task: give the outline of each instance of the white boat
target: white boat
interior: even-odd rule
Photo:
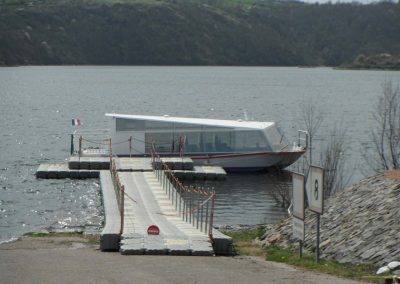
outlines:
[[[247,171],[260,170],[272,167],[284,168],[295,162],[299,157],[305,153],[306,146],[299,146],[300,142],[292,144],[288,142],[274,122],[264,122],[236,120],[226,120],[191,118],[163,116],[126,115],[124,114],[105,114],[113,119],[113,124],[111,129],[112,149],[113,154],[120,156],[132,155],[137,156],[148,156],[153,142],[156,150],[160,155],[175,156],[181,155],[191,157],[196,165],[210,164],[220,166],[229,171]],[[130,141],[129,148],[124,141]]]

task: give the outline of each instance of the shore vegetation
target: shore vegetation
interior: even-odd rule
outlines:
[[[235,251],[239,255],[256,256],[266,258],[264,260],[284,263],[299,267],[350,279],[367,281],[374,283],[380,283],[379,280],[368,278],[368,276],[374,275],[377,268],[370,264],[362,264],[342,263],[332,260],[321,260],[317,263],[312,252],[303,252],[302,258],[300,257],[298,248],[294,246],[284,247],[276,245],[272,245],[267,247],[263,247],[256,242],[256,239],[261,237],[265,232],[265,228],[261,226],[256,228],[237,231],[225,231],[224,233],[233,238]]]

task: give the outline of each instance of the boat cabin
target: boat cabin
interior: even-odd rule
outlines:
[[[278,152],[284,150],[289,144],[274,122],[258,122],[254,121],[205,119],[162,116],[127,115],[119,114],[105,114],[113,119],[111,131],[111,135],[113,143],[113,153],[119,155],[146,155],[150,153],[151,142],[154,142],[157,152],[170,155],[178,154],[182,151],[185,155],[189,155],[193,156],[197,155],[212,154],[262,152]]]

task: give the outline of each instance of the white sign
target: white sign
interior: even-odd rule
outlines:
[[[305,180],[304,175],[303,175],[295,173],[292,174],[293,186],[293,216],[297,217],[299,219],[303,220],[305,219],[304,212],[305,203],[304,182]]]
[[[324,177],[324,169],[319,167],[310,166],[306,184],[307,196],[309,206],[310,210],[314,211],[316,213],[323,214],[323,203],[324,195],[323,197],[324,189],[323,191]]]
[[[303,242],[305,237],[304,222],[304,220],[299,219],[293,216],[293,238]]]

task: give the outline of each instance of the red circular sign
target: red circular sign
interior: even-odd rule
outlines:
[[[152,225],[148,227],[147,231],[148,235],[159,235],[160,231],[158,226],[154,225]]]

